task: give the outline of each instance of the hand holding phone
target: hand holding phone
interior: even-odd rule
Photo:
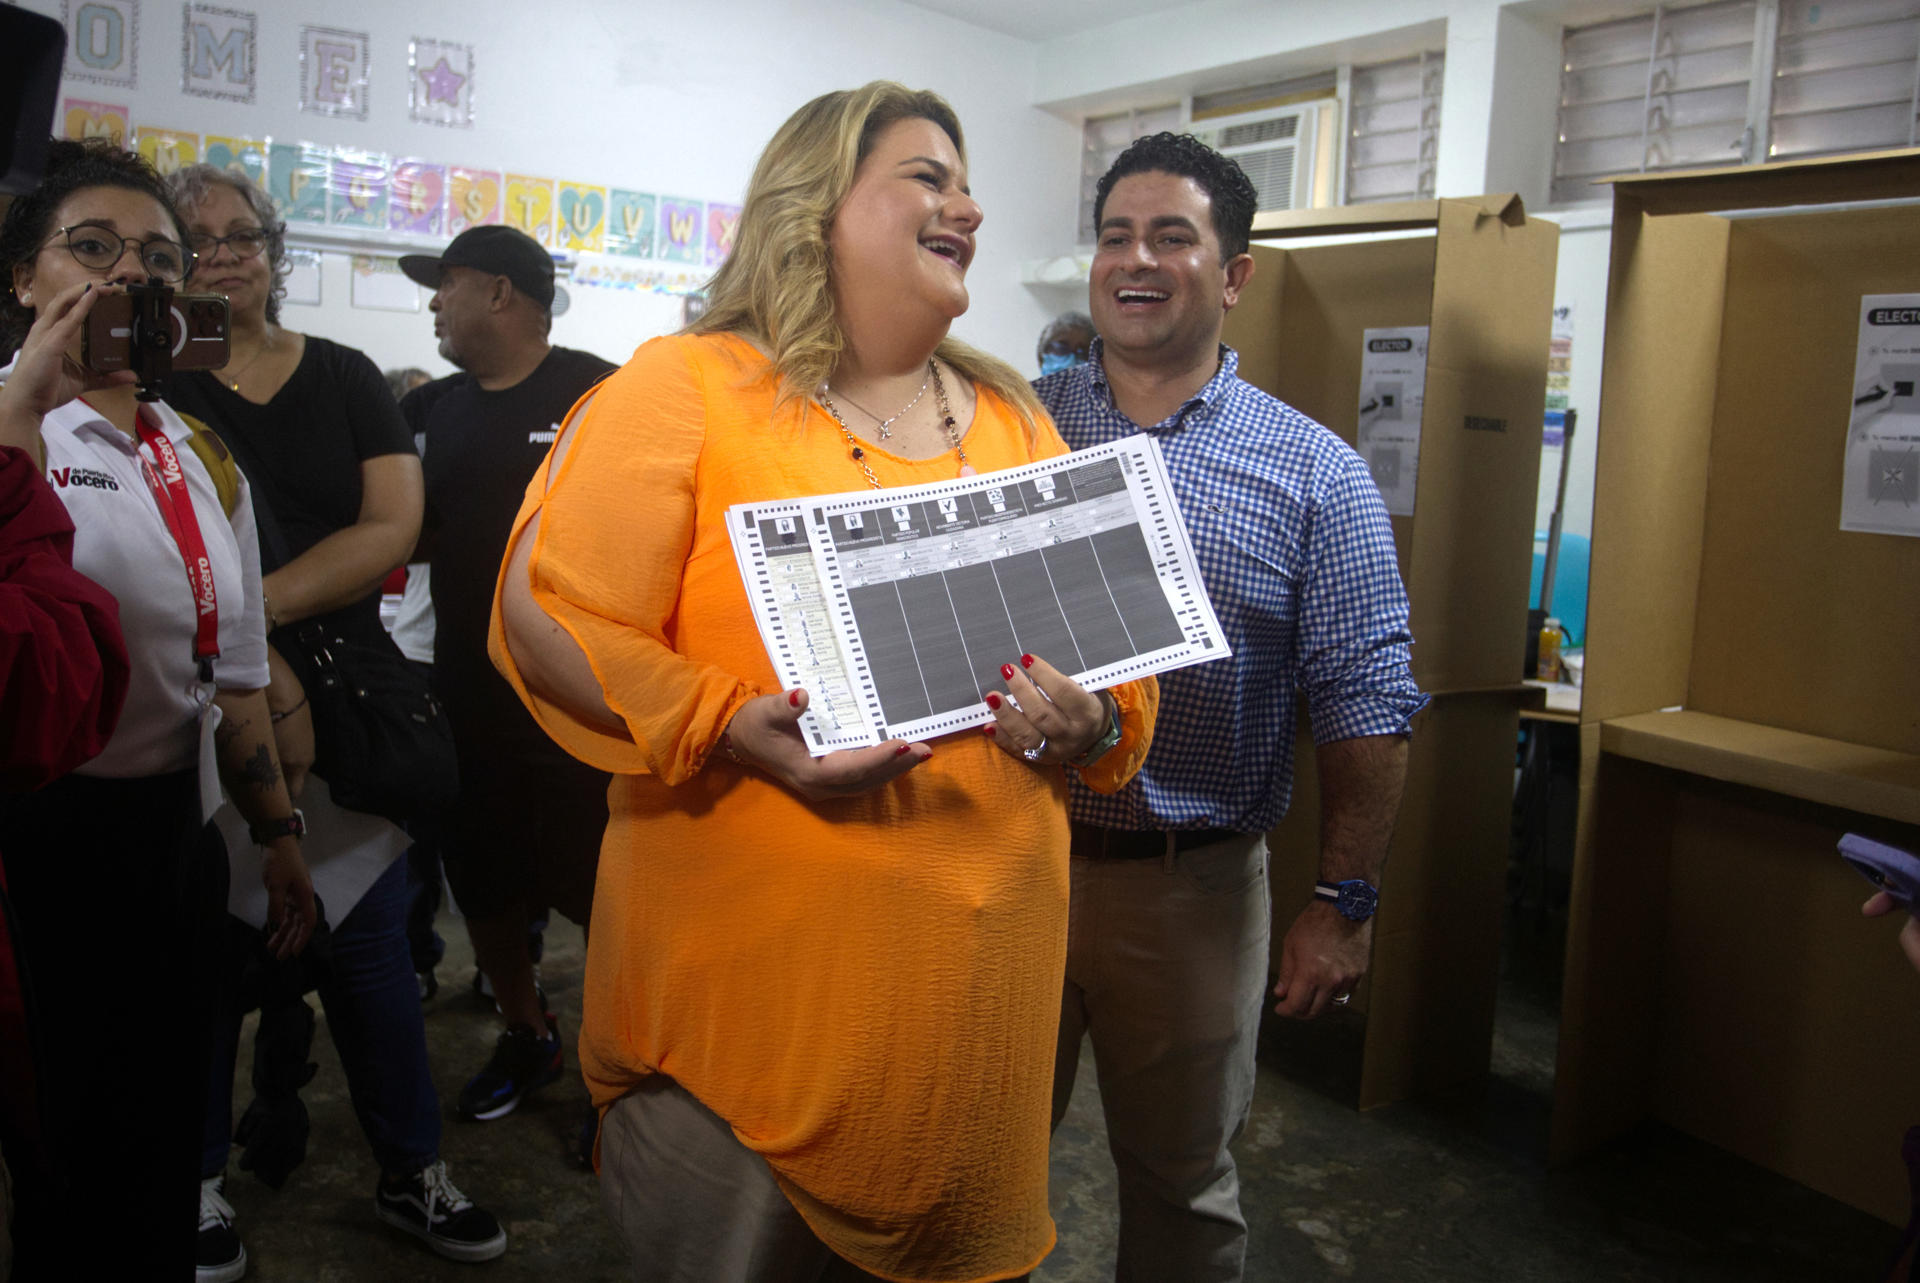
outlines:
[[[1841,856],[1878,890],[1911,913],[1920,914],[1920,857],[1910,852],[1855,834],[1846,834],[1839,841],[1838,848]]]
[[[229,306],[224,296],[175,293],[170,287],[156,281],[115,292],[104,291],[94,302],[82,334],[82,364],[98,374],[132,369],[142,386],[162,381],[174,370],[217,369],[229,361]]]

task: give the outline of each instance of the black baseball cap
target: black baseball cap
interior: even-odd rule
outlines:
[[[554,262],[544,247],[525,233],[504,225],[481,225],[469,229],[456,236],[440,256],[408,255],[399,258],[399,267],[408,278],[429,289],[438,289],[442,270],[447,267],[464,267],[508,278],[516,288],[544,308],[550,307],[555,296]]]

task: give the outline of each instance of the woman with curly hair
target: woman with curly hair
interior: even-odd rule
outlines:
[[[283,731],[311,714],[298,673],[298,624],[365,647],[393,649],[378,616],[380,584],[414,547],[423,505],[420,460],[384,377],[370,359],[355,349],[282,327],[278,310],[288,270],[283,225],[267,195],[243,175],[201,164],[178,171],[168,179],[197,255],[191,288],[227,297],[233,319],[233,357],[223,369],[177,378],[175,400],[221,432],[262,500],[261,553],[275,680],[267,695]],[[508,1241],[496,1218],[454,1187],[440,1154],[440,1103],[430,1075],[422,1012],[405,929],[410,900],[403,830],[387,820],[334,804],[322,761],[302,794],[314,878],[331,925],[329,960],[317,983],[359,1120],[383,1174],[374,1198],[375,1215],[450,1259],[475,1262],[500,1256]],[[231,1140],[231,1090],[241,1011],[229,1010],[218,1022],[203,1156],[202,1265],[238,1279],[247,1259],[221,1191]],[[255,856],[239,825],[221,813],[238,885]],[[295,998],[262,1011],[263,1024],[312,1021]]]
[[[712,283],[710,308],[684,333],[649,343],[580,404],[527,494],[497,605],[495,658],[548,731],[578,756],[614,774],[588,954],[581,1062],[604,1119],[599,1153],[603,1193],[643,1279],[714,1283],[863,1278],[951,1283],[1024,1277],[1054,1243],[1046,1196],[1050,1077],[1064,961],[1067,900],[1066,769],[1109,791],[1132,776],[1147,750],[1157,689],[1150,680],[1090,693],[1037,655],[996,655],[989,732],[810,756],[797,729],[809,692],[781,690],[760,640],[723,524],[732,503],[941,481],[1065,453],[1024,378],[947,335],[968,304],[966,277],[983,211],[969,192],[961,124],[941,97],[878,82],[811,101],[779,129],[753,172],[733,252]]]

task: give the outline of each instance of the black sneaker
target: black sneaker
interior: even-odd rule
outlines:
[[[243,1277],[247,1269],[247,1253],[233,1226],[234,1212],[223,1196],[224,1174],[201,1181],[199,1224],[196,1257],[196,1283],[233,1283]]]
[[[464,1086],[457,1101],[458,1116],[467,1121],[486,1121],[500,1118],[513,1111],[526,1093],[557,1080],[562,1074],[562,1049],[555,1018],[549,1013],[545,1038],[521,1025],[502,1031],[487,1065]]]
[[[380,1220],[424,1240],[437,1254],[456,1261],[475,1262],[495,1259],[505,1253],[508,1237],[495,1216],[470,1202],[450,1181],[444,1160],[437,1160],[414,1174],[395,1178],[383,1177],[376,1191],[375,1208]]]

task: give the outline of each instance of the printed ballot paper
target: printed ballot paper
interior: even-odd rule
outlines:
[[[813,755],[901,738],[922,739],[983,725],[993,719],[984,695],[1005,689],[999,666],[1026,652],[1038,655],[1091,689],[1230,655],[1205,589],[1156,443],[1141,434],[1018,468],[919,486],[736,505],[728,513],[728,530],[762,637],[784,688],[805,687],[811,701],[800,727]]]

